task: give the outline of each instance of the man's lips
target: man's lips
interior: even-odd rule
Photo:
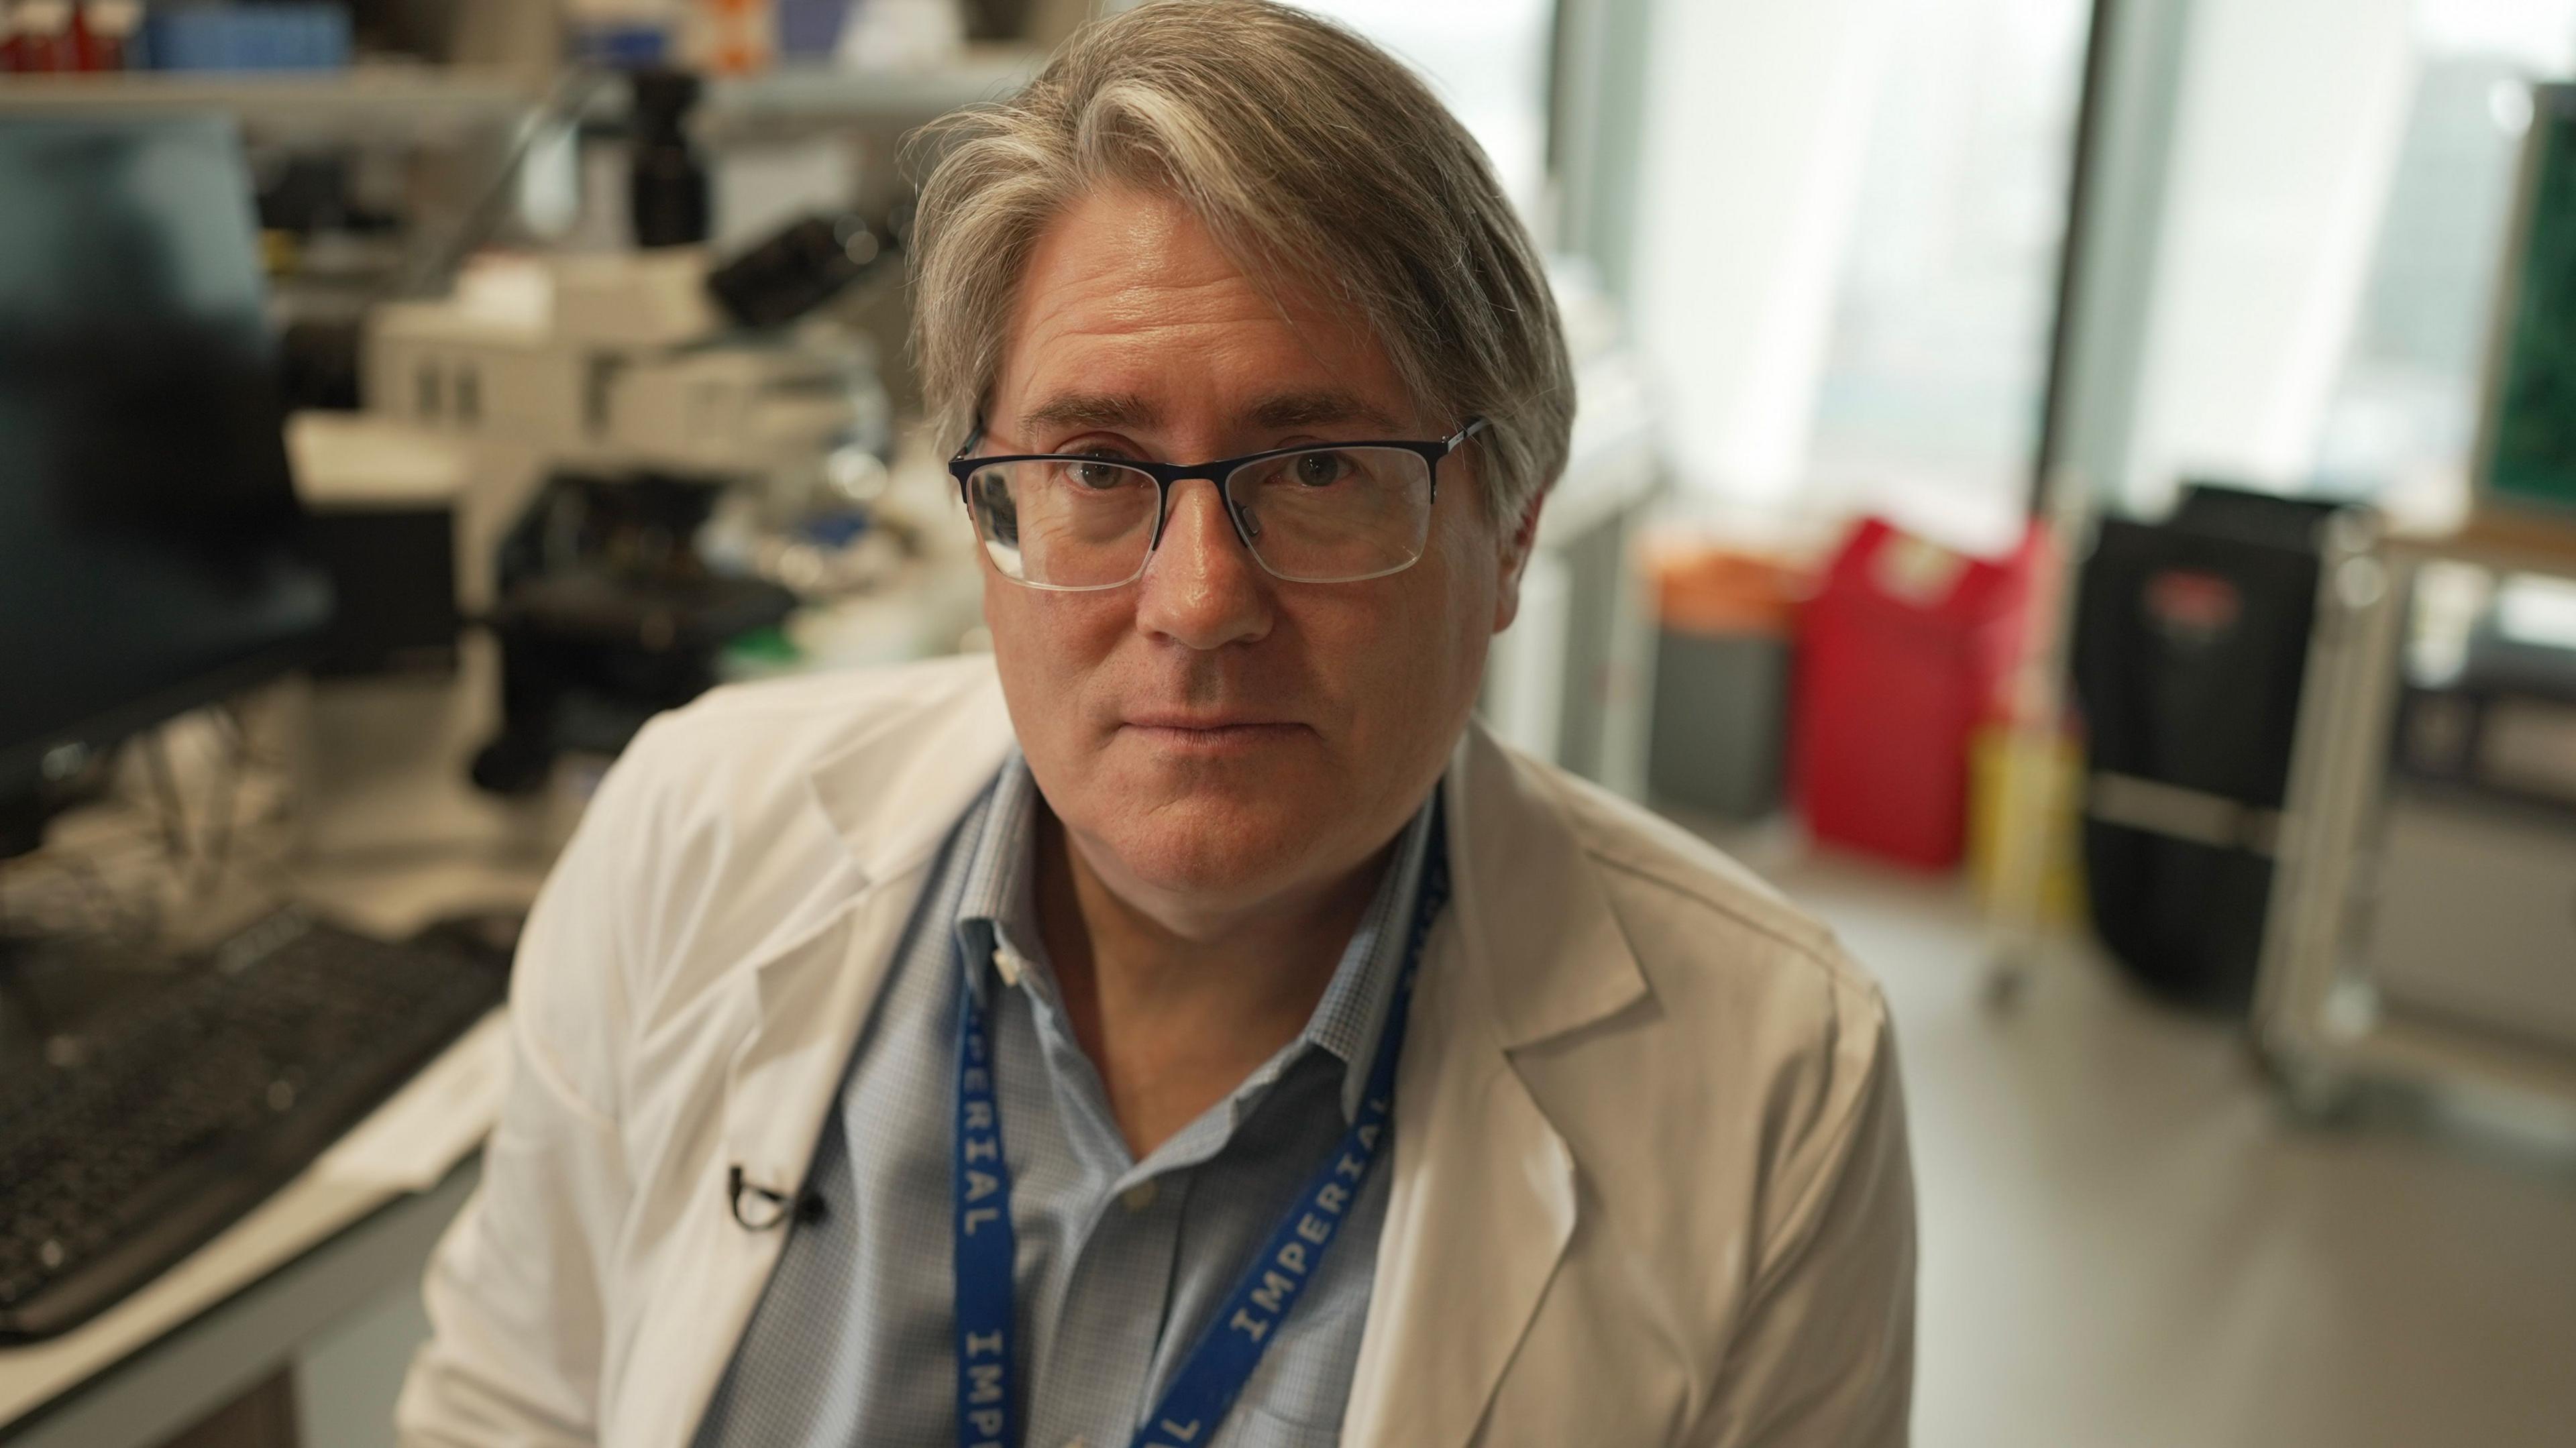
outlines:
[[[1241,714],[1206,714],[1175,712],[1146,712],[1127,717],[1122,722],[1126,727],[1147,729],[1195,732],[1217,732],[1242,729],[1287,728],[1303,727],[1286,720]]]
[[[1166,751],[1218,754],[1279,744],[1309,731],[1301,724],[1276,719],[1230,714],[1145,713],[1121,721],[1121,732]]]

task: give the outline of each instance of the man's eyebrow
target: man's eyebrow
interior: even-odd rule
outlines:
[[[1261,399],[1241,415],[1247,424],[1262,431],[1290,431],[1303,428],[1359,424],[1389,435],[1402,425],[1388,413],[1354,394],[1331,388],[1278,394]],[[1023,424],[1033,427],[1095,428],[1152,428],[1161,421],[1160,410],[1151,400],[1139,394],[1070,392],[1055,395],[1025,413]]]
[[[1381,409],[1350,393],[1327,389],[1274,395],[1256,404],[1246,415],[1250,423],[1261,430],[1282,431],[1308,427],[1361,423],[1390,435],[1401,426],[1396,419]]]
[[[1136,394],[1084,393],[1061,393],[1025,413],[1025,424],[1086,428],[1111,428],[1152,427],[1159,419],[1159,412],[1152,402]]]

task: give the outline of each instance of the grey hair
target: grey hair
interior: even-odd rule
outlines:
[[[1407,67],[1338,24],[1265,0],[1166,0],[1085,25],[1017,96],[943,117],[916,137],[914,157],[938,156],[921,188],[913,234],[914,350],[930,415],[942,439],[961,439],[979,423],[1003,359],[1020,275],[1040,233],[1067,204],[1102,186],[1124,185],[1164,195],[1184,204],[1252,277],[1279,274],[1354,307],[1381,341],[1415,404],[1449,425],[1472,414],[1490,421],[1479,447],[1489,515],[1512,521],[1563,472],[1574,406],[1572,373],[1559,316],[1536,250],[1475,142]]]

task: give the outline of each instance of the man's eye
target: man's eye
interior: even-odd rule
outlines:
[[[1299,484],[1311,487],[1325,486],[1341,480],[1346,472],[1343,459],[1335,453],[1310,453],[1301,455],[1294,460],[1292,475]]]
[[[1120,486],[1131,477],[1129,470],[1103,462],[1074,462],[1067,467],[1069,478],[1079,485],[1088,488],[1104,490]]]

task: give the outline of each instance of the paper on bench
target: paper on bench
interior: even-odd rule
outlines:
[[[502,1100],[508,1056],[507,1011],[491,1011],[320,1158],[313,1169],[323,1178],[347,1184],[413,1192],[427,1190],[482,1141],[496,1120]]]

